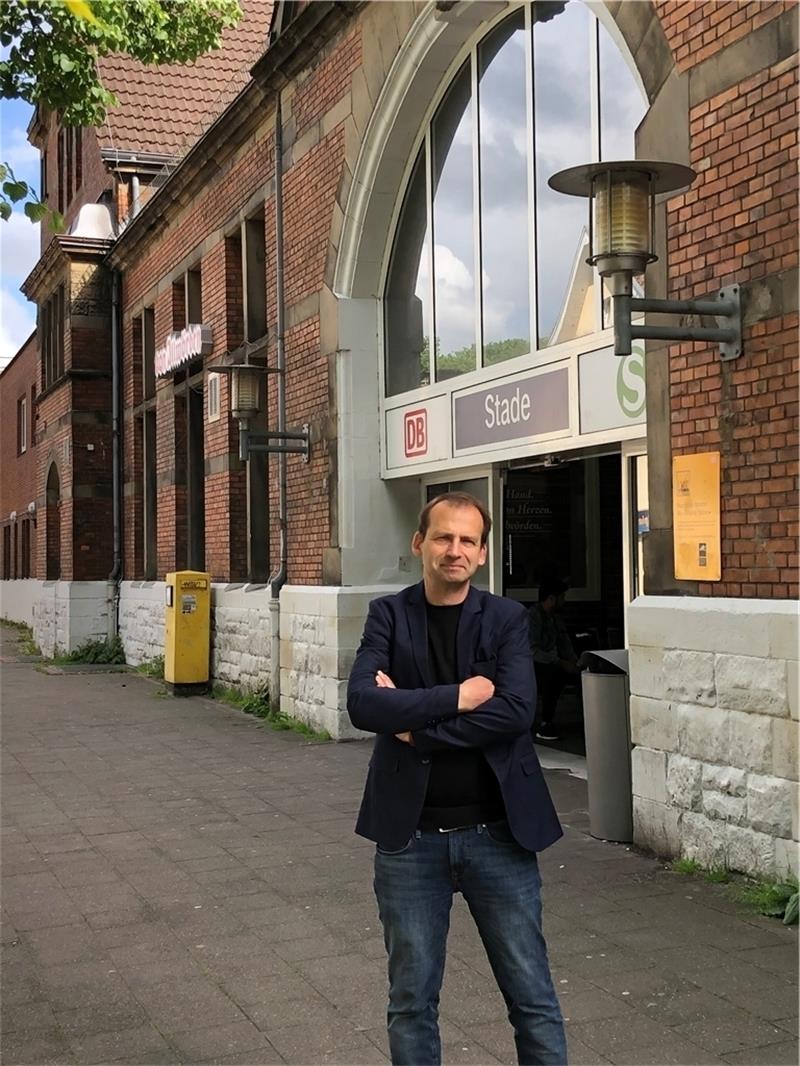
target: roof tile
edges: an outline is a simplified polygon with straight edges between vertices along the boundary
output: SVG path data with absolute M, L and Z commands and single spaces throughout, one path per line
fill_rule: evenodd
M 243 17 L 238 25 L 224 32 L 220 48 L 200 56 L 194 63 L 149 66 L 123 55 L 111 55 L 98 61 L 102 83 L 118 97 L 119 105 L 109 110 L 106 121 L 96 132 L 101 148 L 132 152 L 147 152 L 182 157 L 250 80 L 250 69 L 266 50 L 273 9 L 272 0 L 242 0 Z

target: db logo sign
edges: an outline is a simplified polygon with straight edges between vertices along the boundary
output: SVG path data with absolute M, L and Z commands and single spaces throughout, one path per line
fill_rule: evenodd
M 423 408 L 404 413 L 404 448 L 406 457 L 412 457 L 426 454 L 428 447 L 427 424 L 427 409 Z

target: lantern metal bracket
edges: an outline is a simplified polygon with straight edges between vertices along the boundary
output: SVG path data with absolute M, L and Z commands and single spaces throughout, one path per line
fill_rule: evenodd
M 740 287 L 735 285 L 720 289 L 716 296 L 690 300 L 670 300 L 632 297 L 629 284 L 618 284 L 612 297 L 614 312 L 614 343 L 615 355 L 623 357 L 631 354 L 631 340 L 693 341 L 718 342 L 720 361 L 729 361 L 738 358 L 742 353 L 742 328 Z M 716 327 L 689 325 L 652 326 L 632 322 L 632 315 L 642 313 L 705 317 L 715 318 Z
M 251 431 L 246 420 L 241 420 L 239 434 L 239 454 L 242 461 L 247 462 L 251 453 L 266 453 L 270 454 L 285 453 L 302 455 L 305 463 L 310 463 L 311 453 L 310 427 L 309 423 L 304 423 L 300 430 L 283 432 L 271 431 Z

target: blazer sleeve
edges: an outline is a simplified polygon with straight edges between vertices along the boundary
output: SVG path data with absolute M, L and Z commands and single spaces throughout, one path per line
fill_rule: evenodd
M 393 617 L 385 602 L 376 599 L 370 605 L 363 635 L 348 682 L 347 707 L 350 720 L 356 728 L 378 734 L 393 734 L 418 729 L 434 721 L 458 714 L 458 685 L 441 685 L 428 688 L 378 688 L 374 676 L 380 669 L 391 676 L 391 646 L 395 638 Z
M 412 730 L 415 745 L 421 756 L 440 750 L 459 748 L 486 748 L 498 743 L 506 743 L 515 737 L 529 732 L 533 724 L 536 701 L 536 685 L 528 639 L 527 619 L 515 612 L 503 629 L 498 640 L 497 671 L 495 677 L 495 695 L 476 710 L 459 714 L 455 717 Z

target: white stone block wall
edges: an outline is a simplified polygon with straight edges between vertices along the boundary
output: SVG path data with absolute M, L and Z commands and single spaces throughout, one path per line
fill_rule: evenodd
M 109 610 L 109 586 L 107 582 L 83 582 L 50 581 L 39 583 L 40 587 L 33 604 L 33 637 L 45 656 L 51 657 L 57 653 L 72 652 L 89 641 L 104 641 L 108 639 Z
M 269 685 L 271 672 L 271 621 L 269 609 L 270 589 L 263 585 L 212 585 L 212 651 L 211 662 L 212 676 L 223 683 L 250 691 L 262 690 Z
M 280 630 L 281 666 L 281 711 L 319 730 L 325 730 L 336 740 L 361 738 L 369 735 L 353 728 L 345 709 L 347 680 L 361 637 L 369 602 L 376 597 L 398 591 L 399 587 L 382 586 L 334 587 L 285 586 L 280 596 L 281 614 Z
M 127 663 L 135 667 L 164 655 L 165 583 L 156 581 L 123 581 L 120 586 L 119 615 L 119 629 Z
M 7 620 L 33 626 L 34 604 L 40 593 L 43 583 L 36 579 L 0 580 L 0 617 Z
M 757 875 L 781 876 L 798 870 L 798 608 L 795 602 L 674 597 L 640 597 L 629 607 L 628 624 L 630 659 L 634 833 L 636 842 L 663 855 L 693 858 L 706 867 L 723 867 Z

